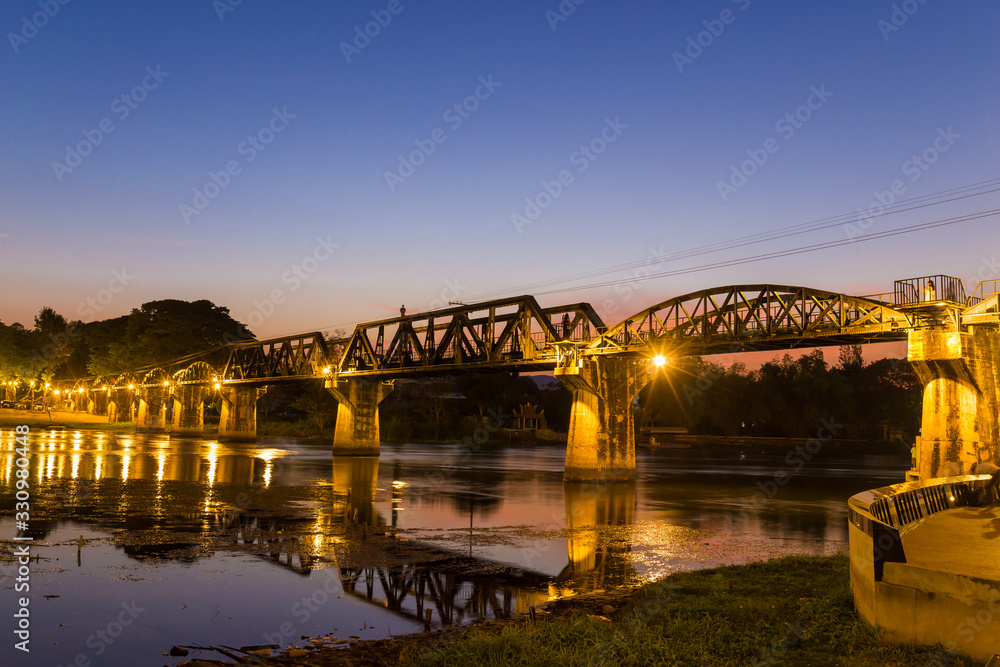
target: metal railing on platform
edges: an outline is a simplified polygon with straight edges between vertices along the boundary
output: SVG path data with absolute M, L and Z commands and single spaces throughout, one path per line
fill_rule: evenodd
M 1000 292 L 1000 279 L 981 281 L 969 298 L 968 305 L 973 306 L 995 295 Z
M 922 303 L 949 302 L 965 305 L 967 301 L 964 285 L 961 279 L 943 275 L 935 275 L 895 281 L 894 290 L 893 305 L 898 306 L 918 305 Z

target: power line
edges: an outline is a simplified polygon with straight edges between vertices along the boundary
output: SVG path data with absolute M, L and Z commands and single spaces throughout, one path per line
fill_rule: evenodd
M 773 240 L 790 237 L 830 228 L 858 219 L 858 212 L 854 211 L 816 220 L 709 244 L 674 253 L 658 258 L 658 263 L 669 262 L 757 244 Z M 882 210 L 865 215 L 863 219 L 870 219 L 912 211 L 1000 191 L 1000 178 L 958 187 L 905 200 L 882 206 Z M 637 267 L 648 263 L 648 258 L 605 268 L 591 270 L 573 275 L 528 283 L 502 290 L 496 290 L 474 295 L 469 299 L 484 300 L 495 296 L 530 291 L 538 287 L 550 286 Z
M 993 216 L 1000 214 L 1000 209 L 993 209 L 957 217 L 917 224 L 912 226 L 868 234 L 859 239 L 843 239 L 741 258 L 651 274 L 650 276 L 632 278 L 633 282 L 687 274 L 763 261 L 770 259 L 807 253 L 850 244 L 864 242 L 952 225 Z M 536 296 L 563 293 L 614 285 L 621 281 L 615 280 L 573 287 L 533 293 Z

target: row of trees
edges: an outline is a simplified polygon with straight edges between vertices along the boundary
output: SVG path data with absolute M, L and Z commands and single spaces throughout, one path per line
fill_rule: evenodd
M 228 309 L 206 300 L 190 302 L 178 300 L 161 300 L 146 303 L 126 316 L 87 323 L 69 320 L 49 307 L 42 308 L 30 329 L 19 323 L 7 325 L 0 322 L 0 377 L 47 381 L 70 379 L 93 375 L 116 374 L 128 370 L 158 365 L 189 354 L 213 349 L 233 341 L 253 338 L 245 326 L 231 317 Z
M 868 363 L 862 361 L 861 346 L 845 346 L 840 349 L 838 364 L 830 366 L 819 349 L 797 358 L 787 354 L 763 364 L 759 369 L 751 370 L 739 362 L 727 367 L 696 357 L 682 359 L 664 376 L 658 376 L 640 393 L 641 422 L 646 425 L 687 427 L 693 433 L 735 436 L 814 437 L 824 420 L 842 425 L 836 434 L 838 438 L 882 439 L 887 429 L 903 429 L 903 437 L 910 441 L 919 427 L 921 411 L 921 384 L 906 360 L 886 359 Z

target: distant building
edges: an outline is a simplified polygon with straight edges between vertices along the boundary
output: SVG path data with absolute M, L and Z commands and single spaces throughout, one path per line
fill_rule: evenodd
M 536 430 L 542 428 L 544 420 L 544 410 L 539 410 L 538 407 L 530 403 L 526 403 L 514 410 L 512 417 L 513 419 L 513 428 L 517 430 Z

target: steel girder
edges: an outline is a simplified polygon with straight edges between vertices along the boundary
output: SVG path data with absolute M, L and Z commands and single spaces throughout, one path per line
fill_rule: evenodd
M 296 336 L 259 341 L 252 341 L 231 345 L 229 358 L 219 378 L 228 384 L 272 382 L 276 381 L 309 379 L 322 376 L 324 368 L 329 365 L 327 344 L 322 333 L 313 332 Z
M 583 354 L 649 353 L 661 349 L 676 354 L 704 354 L 905 340 L 909 329 L 917 324 L 913 315 L 907 315 L 877 301 L 804 287 L 772 285 L 740 285 L 708 289 L 673 298 L 646 309 L 623 321 L 589 344 Z
M 466 305 L 359 325 L 347 343 L 337 366 L 338 376 L 403 376 L 440 375 L 448 372 L 507 368 L 520 371 L 549 369 L 555 365 L 558 344 L 569 342 L 590 342 L 606 327 L 590 305 L 582 303 L 543 309 L 532 296 L 522 296 L 517 298 Z
M 342 377 L 421 377 L 468 371 L 508 370 L 515 371 L 549 370 L 594 355 L 710 354 L 906 340 L 908 330 L 930 324 L 920 313 L 895 310 L 889 302 L 804 287 L 760 284 L 718 287 L 675 297 L 638 312 L 609 330 L 587 302 L 543 309 L 531 295 L 467 305 L 360 324 L 349 338 L 327 341 L 320 332 L 233 344 L 224 370 L 216 375 L 211 366 L 200 361 L 174 375 L 177 384 L 235 383 L 266 384 L 286 380 L 307 380 L 335 374 Z M 1000 325 L 1000 304 L 996 293 L 959 313 L 961 325 Z M 141 384 L 134 375 L 126 373 L 117 378 L 98 378 L 93 386 Z

